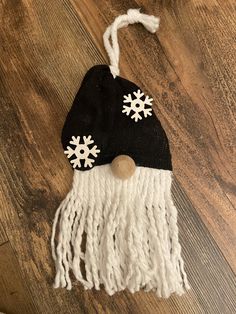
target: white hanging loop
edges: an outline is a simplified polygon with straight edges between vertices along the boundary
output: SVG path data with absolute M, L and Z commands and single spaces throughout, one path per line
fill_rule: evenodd
M 110 69 L 112 74 L 114 78 L 119 74 L 119 54 L 120 54 L 118 41 L 117 34 L 118 29 L 128 26 L 129 24 L 140 23 L 151 33 L 155 33 L 159 27 L 160 18 L 150 15 L 140 13 L 140 9 L 129 9 L 126 14 L 117 17 L 114 21 L 106 30 L 103 37 L 104 43 L 105 48 L 110 59 Z

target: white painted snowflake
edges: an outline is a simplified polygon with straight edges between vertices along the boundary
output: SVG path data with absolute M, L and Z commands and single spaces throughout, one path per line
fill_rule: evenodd
M 144 95 L 140 90 L 137 90 L 137 92 L 132 92 L 135 97 L 133 100 L 131 94 L 125 95 L 124 94 L 124 98 L 123 103 L 129 103 L 129 107 L 128 105 L 123 105 L 123 108 L 122 113 L 124 113 L 128 116 L 131 115 L 131 119 L 135 119 L 135 122 L 138 122 L 138 120 L 142 120 L 143 117 L 145 118 L 152 115 L 152 108 L 148 108 L 147 106 L 152 106 L 152 103 L 153 99 L 148 96 L 145 96 L 145 99 L 142 99 Z M 142 117 L 141 113 L 144 113 Z
M 73 157 L 71 156 L 76 155 L 74 159 L 70 160 L 70 162 L 73 166 L 73 168 L 77 168 L 76 167 L 80 168 L 82 167 L 81 160 L 84 160 L 84 168 L 89 167 L 91 168 L 95 160 L 93 158 L 89 158 L 91 154 L 93 157 L 97 157 L 97 155 L 100 151 L 101 150 L 97 149 L 97 146 L 95 145 L 90 148 L 88 147 L 95 142 L 92 140 L 92 136 L 90 135 L 88 136 L 83 136 L 83 143 L 80 143 L 81 136 L 74 137 L 76 136 L 72 136 L 72 141 L 71 139 L 70 144 L 75 146 L 76 147 L 72 148 L 69 146 L 67 146 L 67 150 L 64 151 L 68 158 Z

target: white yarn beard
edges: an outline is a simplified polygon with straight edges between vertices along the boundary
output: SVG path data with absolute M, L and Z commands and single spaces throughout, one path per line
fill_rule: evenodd
M 57 210 L 53 226 L 51 243 L 53 256 L 56 266 L 55 288 L 64 287 L 71 289 L 72 285 L 69 272 L 72 271 L 76 279 L 83 284 L 86 289 L 94 288 L 99 290 L 102 284 L 109 295 L 126 288 L 133 292 L 138 291 L 143 288 L 147 291 L 154 290 L 158 297 L 169 297 L 171 293 L 175 292 L 180 295 L 189 287 L 183 265 L 181 254 L 181 247 L 178 239 L 177 212 L 171 197 L 172 172 L 167 170 L 160 170 L 142 167 L 137 167 L 135 173 L 130 179 L 123 181 L 114 177 L 111 171 L 110 165 L 96 166 L 90 171 L 75 171 L 72 188 Z M 57 223 L 59 231 L 56 249 L 55 247 L 55 236 Z M 81 266 L 84 262 L 86 274 L 82 274 Z M 82 237 L 86 242 L 82 247 Z

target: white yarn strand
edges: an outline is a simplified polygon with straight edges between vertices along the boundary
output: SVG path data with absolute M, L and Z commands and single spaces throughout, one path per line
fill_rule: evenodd
M 111 295 L 126 288 L 133 292 L 143 289 L 155 291 L 158 297 L 169 297 L 171 293 L 175 292 L 180 295 L 189 287 L 184 269 L 181 254 L 181 249 L 178 238 L 177 212 L 171 197 L 172 172 L 167 170 L 161 170 L 142 167 L 137 167 L 134 175 L 129 180 L 123 181 L 114 177 L 109 164 L 95 167 L 89 171 L 75 171 L 72 189 L 57 210 L 53 226 L 51 243 L 53 255 L 56 265 L 56 275 L 54 287 L 65 287 L 70 290 L 72 286 L 69 272 L 72 272 L 77 280 L 82 283 L 85 289 L 95 288 L 97 291 L 103 285 L 108 294 Z M 85 275 L 81 269 L 82 262 L 85 266 Z M 82 243 L 86 234 L 84 250 Z M 54 236 L 58 227 L 58 237 Z
M 112 74 L 114 78 L 119 75 L 119 57 L 120 51 L 118 41 L 117 32 L 120 28 L 128 26 L 129 24 L 140 23 L 151 33 L 155 33 L 159 27 L 160 18 L 154 16 L 141 13 L 139 9 L 129 9 L 126 14 L 117 17 L 111 25 L 107 27 L 103 37 L 104 45 L 110 60 L 110 69 Z

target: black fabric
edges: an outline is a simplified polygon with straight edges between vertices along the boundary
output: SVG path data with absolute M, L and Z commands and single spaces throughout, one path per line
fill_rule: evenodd
M 128 116 L 122 112 L 123 106 L 123 96 L 135 92 L 140 88 L 133 83 L 125 79 L 118 76 L 114 79 L 107 65 L 98 65 L 91 68 L 85 76 L 81 86 L 74 100 L 72 107 L 67 116 L 62 133 L 62 144 L 65 151 L 73 135 L 74 136 L 86 136 L 91 135 L 100 152 L 94 162 L 93 166 L 101 165 L 110 163 L 117 156 L 123 154 L 128 155 L 133 158 L 137 166 L 142 166 L 160 169 L 172 170 L 171 156 L 167 137 L 159 121 L 154 114 L 136 122 Z M 92 168 L 85 168 L 82 160 L 82 167 L 76 169 L 81 170 L 88 170 Z M 75 158 L 72 155 L 71 159 Z

